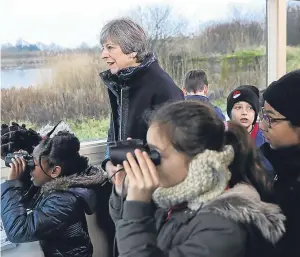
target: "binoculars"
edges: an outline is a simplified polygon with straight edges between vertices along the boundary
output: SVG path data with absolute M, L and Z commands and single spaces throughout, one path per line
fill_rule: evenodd
M 8 167 L 10 167 L 10 163 L 12 163 L 12 158 L 18 158 L 16 157 L 23 158 L 25 160 L 26 164 L 26 168 L 29 170 L 33 170 L 35 167 L 35 165 L 33 157 L 27 153 L 10 153 L 5 156 L 5 165 Z
M 108 143 L 108 145 L 110 153 L 110 157 L 111 161 L 115 166 L 119 164 L 122 165 L 123 161 L 127 160 L 126 155 L 126 154 L 130 152 L 134 157 L 136 159 L 135 155 L 134 150 L 139 149 L 139 150 L 147 152 L 149 156 L 155 165 L 157 166 L 159 165 L 161 160 L 159 152 L 157 150 L 153 149 L 146 144 L 144 144 L 143 140 L 135 139 L 131 140 L 128 140 L 112 142 Z

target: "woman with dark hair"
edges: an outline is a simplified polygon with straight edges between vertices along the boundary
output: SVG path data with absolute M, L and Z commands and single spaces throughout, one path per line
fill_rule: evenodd
M 156 167 L 146 152 L 135 150 L 136 160 L 131 153 L 127 153 L 127 160 L 123 162 L 124 172 L 117 172 L 114 189 L 111 196 L 110 211 L 116 225 L 116 238 L 120 256 L 173 256 L 203 257 L 207 256 L 222 257 L 269 256 L 267 250 L 280 239 L 284 232 L 284 218 L 278 206 L 263 202 L 261 198 L 267 190 L 267 175 L 262 172 L 253 141 L 242 126 L 231 122 L 225 125 L 212 108 L 202 103 L 194 101 L 181 101 L 163 106 L 153 115 L 147 135 L 148 145 L 158 151 L 161 157 L 161 164 Z M 121 196 L 126 196 L 124 203 Z
M 104 179 L 103 174 L 93 168 L 88 168 L 88 159 L 79 155 L 80 142 L 74 135 L 68 132 L 60 132 L 52 138 L 47 138 L 43 140 L 34 148 L 33 155 L 35 168 L 31 171 L 31 180 L 34 186 L 41 188 L 40 194 L 32 204 L 32 199 L 26 199 L 24 195 L 25 189 L 23 184 L 19 178 L 26 170 L 26 164 L 25 160 L 21 158 L 17 158 L 12 161 L 8 180 L 1 185 L 1 216 L 4 228 L 9 241 L 16 243 L 39 241 L 45 257 L 72 257 L 76 256 L 85 257 L 91 257 L 93 253 L 93 249 L 87 228 L 85 214 L 91 214 L 95 211 L 96 201 L 96 197 L 93 187 L 100 184 Z

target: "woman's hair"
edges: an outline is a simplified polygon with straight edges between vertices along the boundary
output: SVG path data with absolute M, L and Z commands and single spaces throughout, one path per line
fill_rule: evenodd
M 180 102 L 170 103 L 163 106 L 156 111 L 152 117 L 150 123 L 161 126 L 162 130 L 169 139 L 176 150 L 183 153 L 192 158 L 208 149 L 209 150 L 221 151 L 225 145 L 230 145 L 234 148 L 235 157 L 229 168 L 232 174 L 229 184 L 230 187 L 242 182 L 249 184 L 255 187 L 262 197 L 269 193 L 270 188 L 267 174 L 263 168 L 258 156 L 258 154 L 252 138 L 250 137 L 245 128 L 236 123 L 231 121 L 227 123 L 227 127 L 225 130 L 225 124 L 218 116 L 216 112 L 209 106 L 198 101 L 178 101 Z
M 88 165 L 88 159 L 85 157 L 79 155 L 80 143 L 77 137 L 70 133 L 65 131 L 61 131 L 56 135 L 52 138 L 47 138 L 41 141 L 34 151 L 33 156 L 38 160 L 41 167 L 41 159 L 46 160 L 49 167 L 60 166 L 61 168 L 61 176 L 68 176 L 74 174 L 78 174 L 82 172 L 87 169 Z
M 141 26 L 131 20 L 127 18 L 122 18 L 120 19 L 116 19 L 112 20 L 105 25 L 102 29 L 100 35 L 100 44 L 103 45 L 105 44 L 107 40 L 111 40 L 114 43 L 118 44 L 122 50 L 124 54 L 129 54 L 133 52 L 137 53 L 136 57 L 138 63 L 142 62 L 149 52 L 148 51 L 148 40 L 146 35 L 144 31 Z

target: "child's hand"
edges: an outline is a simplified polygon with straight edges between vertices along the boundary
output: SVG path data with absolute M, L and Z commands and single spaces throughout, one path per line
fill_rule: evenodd
M 156 168 L 154 164 L 147 153 L 139 150 L 135 150 L 135 155 L 138 161 L 136 161 L 131 153 L 127 153 L 127 161 L 124 161 L 123 165 L 126 173 L 127 173 L 128 183 L 128 189 L 127 196 L 126 200 L 131 201 L 151 202 L 153 192 L 159 187 L 159 179 Z
M 116 193 L 121 196 L 121 195 L 126 196 L 127 192 L 128 184 L 128 177 L 127 179 L 126 174 L 122 166 L 120 165 L 117 166 L 119 171 L 116 173 L 114 182 L 113 182 L 115 186 Z M 124 185 L 123 187 L 123 184 L 124 178 L 125 180 Z M 124 192 L 121 191 L 124 190 Z
M 8 176 L 8 180 L 20 179 L 19 178 L 20 176 L 24 171 L 26 167 L 26 163 L 24 159 L 22 158 L 17 157 L 12 159 L 12 163 L 10 165 L 11 168 Z

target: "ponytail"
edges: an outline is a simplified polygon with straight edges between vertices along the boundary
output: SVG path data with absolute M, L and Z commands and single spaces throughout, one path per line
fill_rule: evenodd
M 232 187 L 239 183 L 246 183 L 251 185 L 257 190 L 263 200 L 269 196 L 271 189 L 271 183 L 269 180 L 267 173 L 263 167 L 259 157 L 259 153 L 252 138 L 250 137 L 245 128 L 234 122 L 230 121 L 226 125 L 225 140 L 225 145 L 230 145 L 233 147 L 235 154 L 233 162 L 228 166 L 232 174 L 231 178 L 229 182 L 229 186 Z

